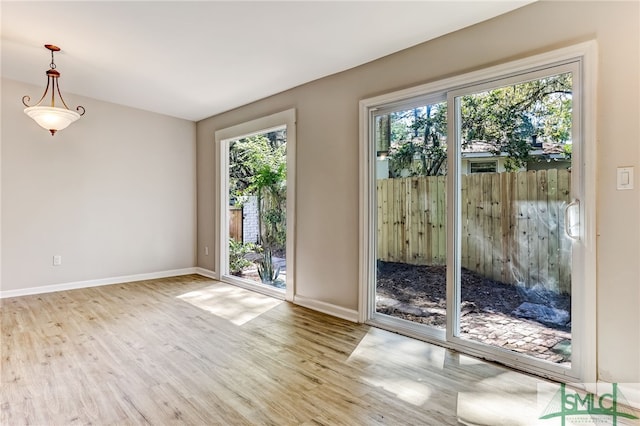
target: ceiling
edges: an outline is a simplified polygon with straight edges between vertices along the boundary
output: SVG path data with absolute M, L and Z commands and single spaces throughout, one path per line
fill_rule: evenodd
M 61 2 L 1 1 L 1 76 L 44 87 L 51 54 L 43 44 L 54 44 L 63 48 L 54 58 L 61 73 L 61 87 L 67 103 L 75 105 L 71 93 L 195 121 L 217 114 L 325 76 L 349 69 L 392 53 L 507 12 L 533 1 L 475 1 L 315 1 L 253 1 L 77 1 Z M 41 92 L 29 95 L 37 99 Z

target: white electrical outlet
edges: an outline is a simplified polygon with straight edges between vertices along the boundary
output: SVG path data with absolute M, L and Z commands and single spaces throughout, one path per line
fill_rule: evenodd
M 60 266 L 62 263 L 62 257 L 60 255 L 56 255 L 54 256 L 53 257 L 53 266 Z
M 209 247 L 207 246 L 205 246 L 205 255 L 207 255 L 208 257 L 209 253 Z

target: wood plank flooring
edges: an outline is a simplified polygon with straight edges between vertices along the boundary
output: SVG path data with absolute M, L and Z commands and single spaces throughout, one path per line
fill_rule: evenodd
M 536 389 L 541 380 L 415 340 L 364 325 L 355 324 L 192 274 L 188 276 L 13 298 L 1 300 L 1 370 L 0 421 L 2 425 L 171 425 L 453 425 L 457 424 L 528 425 L 540 415 L 536 401 Z

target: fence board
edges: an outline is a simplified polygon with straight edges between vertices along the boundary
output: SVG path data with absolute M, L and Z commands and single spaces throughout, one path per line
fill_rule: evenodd
M 429 219 L 428 235 L 429 239 L 429 264 L 437 264 L 438 252 L 438 185 L 437 178 L 428 179 Z
M 437 195 L 438 199 L 437 204 L 438 212 L 437 219 L 438 227 L 437 225 L 438 237 L 438 248 L 437 255 L 435 259 L 436 263 L 443 266 L 446 262 L 446 220 L 447 216 L 446 184 L 446 176 L 437 176 Z
M 558 231 L 559 227 L 559 217 L 560 209 L 558 201 L 558 171 L 555 169 L 550 169 L 547 174 L 548 188 L 547 196 L 548 208 L 548 276 L 550 281 L 554 279 L 559 281 L 559 235 Z M 559 283 L 556 281 L 550 284 L 559 289 Z
M 384 204 L 383 205 L 384 212 L 383 229 L 383 235 L 385 238 L 384 249 L 384 253 L 386 253 L 388 258 L 393 258 L 392 249 L 391 227 L 392 219 L 392 214 L 394 210 L 392 203 L 393 203 L 393 198 L 390 198 L 389 194 L 392 181 L 386 181 L 384 187 L 382 191 Z
M 469 270 L 478 271 L 479 267 L 478 261 L 479 257 L 477 253 L 478 251 L 478 240 L 480 233 L 478 216 L 479 202 L 478 180 L 479 175 L 469 175 L 469 190 L 468 194 L 469 204 L 468 216 L 467 218 L 469 225 L 469 244 L 467 248 L 469 255 Z
M 491 192 L 490 196 L 491 204 L 492 232 L 492 247 L 493 259 L 492 276 L 497 277 L 502 277 L 502 272 L 504 261 L 504 254 L 502 232 L 502 223 L 501 198 L 500 194 L 502 190 L 502 183 L 501 174 L 497 173 L 489 173 L 490 181 L 490 188 Z
M 461 196 L 460 200 L 461 206 L 461 247 L 469 247 L 469 239 L 470 235 L 468 215 L 469 215 L 469 209 L 470 203 L 468 191 L 469 191 L 469 179 L 461 179 Z M 469 249 L 461 251 L 461 265 L 463 268 L 470 269 L 470 262 Z
M 408 184 L 408 179 L 403 179 L 401 182 L 399 192 L 400 196 L 396 203 L 401 206 L 401 213 L 399 219 L 399 225 L 398 227 L 401 232 L 402 238 L 399 245 L 399 258 L 405 259 L 408 258 L 407 253 L 407 248 L 409 237 L 406 231 L 407 227 L 406 228 L 407 216 L 407 211 L 410 207 L 406 201 L 402 200 L 402 194 L 406 192 L 406 187 Z
M 536 219 L 538 218 L 537 205 L 537 191 L 538 187 L 537 182 L 537 171 L 528 171 L 526 179 L 527 183 L 528 198 L 526 202 L 527 206 L 527 241 L 529 253 L 528 258 L 528 269 L 529 279 L 524 283 L 539 282 L 538 253 L 537 236 L 538 224 Z
M 229 237 L 232 238 L 238 242 L 243 242 L 243 215 L 242 208 L 234 207 L 229 207 Z
M 537 240 L 537 261 L 538 275 L 537 282 L 549 283 L 548 264 L 548 260 L 549 254 L 548 249 L 549 227 L 548 202 L 548 187 L 547 170 L 540 170 L 536 172 L 537 177 L 538 201 L 536 205 L 537 211 L 537 217 L 532 221 L 538 225 L 536 234 Z
M 395 204 L 394 191 L 394 185 L 396 182 L 396 180 L 392 180 L 388 182 L 387 189 L 387 204 L 389 209 L 390 207 L 388 218 L 389 243 L 388 247 L 389 257 L 391 261 L 401 261 L 401 259 L 397 259 L 397 251 L 396 249 L 397 239 L 395 227 L 396 220 L 397 208 Z
M 561 292 L 570 293 L 571 281 L 570 269 L 563 267 L 565 265 L 570 265 L 572 260 L 571 248 L 572 240 L 566 237 L 566 233 L 564 225 L 564 209 L 567 204 L 571 202 L 570 195 L 570 172 L 566 170 L 558 170 L 558 200 L 562 202 L 559 206 L 559 252 L 560 274 L 560 281 L 559 285 Z
M 527 205 L 528 193 L 527 177 L 526 172 L 516 174 L 516 187 L 515 206 L 516 210 L 515 215 L 516 220 L 514 228 L 515 245 L 513 266 L 512 273 L 514 282 L 529 282 L 529 276 L 528 272 L 530 266 L 528 260 L 529 256 L 528 243 L 528 209 Z
M 427 231 L 428 217 L 428 212 L 427 183 L 427 179 L 418 179 L 418 194 L 420 197 L 420 202 L 418 208 L 419 225 L 418 240 L 418 250 L 421 256 L 416 263 L 419 264 L 427 264 L 429 259 L 427 258 L 429 250 L 428 249 Z
M 491 187 L 492 183 L 491 178 L 492 174 L 488 173 L 480 173 L 482 192 L 481 197 L 482 207 L 480 213 L 482 220 L 483 233 L 481 234 L 479 239 L 481 244 L 481 255 L 479 261 L 480 265 L 479 272 L 485 276 L 493 276 L 493 260 L 494 256 L 493 249 L 493 219 L 492 214 Z
M 472 174 L 461 176 L 461 266 L 481 274 L 485 277 L 507 283 L 520 283 L 530 286 L 539 283 L 552 290 L 570 292 L 571 242 L 564 234 L 563 209 L 569 201 L 570 175 L 569 170 L 544 170 L 523 172 Z M 446 176 L 377 180 L 377 246 L 379 260 L 416 264 L 441 265 L 446 263 Z
M 408 239 L 408 256 L 412 259 L 413 263 L 419 264 L 420 262 L 421 255 L 418 249 L 419 234 L 419 214 L 412 214 L 419 211 L 418 178 L 412 178 L 408 181 L 407 190 L 407 194 L 410 198 L 410 202 L 409 217 L 406 223 L 408 227 L 407 231 Z
M 500 180 L 501 184 L 499 197 L 500 197 L 501 228 L 502 252 L 503 263 L 500 278 L 501 282 L 510 282 L 512 278 L 512 259 L 514 252 L 513 236 L 514 229 L 512 213 L 512 198 L 515 193 L 515 173 L 500 173 Z

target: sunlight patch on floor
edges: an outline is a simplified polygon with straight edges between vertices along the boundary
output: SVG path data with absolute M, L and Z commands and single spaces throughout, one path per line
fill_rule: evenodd
M 399 399 L 416 406 L 421 406 L 428 401 L 432 394 L 432 390 L 427 384 L 419 382 L 415 380 L 399 378 L 389 378 L 385 379 L 376 376 L 369 378 L 364 376 L 363 380 L 369 384 L 379 387 L 395 395 Z
M 243 325 L 284 302 L 261 294 L 223 283 L 217 283 L 208 287 L 178 296 L 181 299 L 197 307 L 229 321 L 236 325 Z
M 417 367 L 427 369 L 442 369 L 445 357 L 445 349 L 416 340 L 410 340 L 396 334 L 379 329 L 371 328 L 350 355 L 349 362 L 355 362 L 367 365 L 366 369 L 371 371 L 371 375 L 366 375 L 361 378 L 364 382 L 383 389 L 393 394 L 399 399 L 416 406 L 422 406 L 431 398 L 434 391 L 427 381 L 410 373 L 411 369 Z M 407 368 L 407 376 L 403 377 L 396 374 L 403 367 Z
M 526 375 L 506 368 L 494 366 L 467 356 L 460 356 L 458 365 L 460 370 L 472 369 L 477 373 L 487 376 L 472 383 L 471 390 L 459 391 L 457 397 L 457 413 L 459 422 L 466 425 L 488 425 L 503 426 L 534 425 L 539 424 L 540 411 L 538 407 L 538 386 L 546 380 Z
M 456 398 L 458 418 L 461 424 L 474 425 L 530 425 L 532 420 L 536 420 L 536 393 L 539 380 L 505 368 L 422 341 L 409 339 L 381 329 L 371 328 L 350 355 L 349 361 L 365 365 L 365 373 L 360 379 L 366 383 L 381 388 L 397 397 L 398 399 L 416 406 L 422 406 L 426 403 L 436 404 L 439 399 L 452 397 Z M 452 377 L 469 377 L 458 389 L 452 388 L 445 390 L 449 397 L 442 395 L 442 389 L 438 390 L 430 383 L 434 370 L 451 371 Z M 424 374 L 415 374 L 416 368 L 423 370 Z M 397 374 L 406 368 L 407 374 Z
M 515 394 L 511 392 L 484 391 L 472 392 L 459 392 L 457 400 L 457 412 L 458 420 L 461 424 L 468 425 L 518 426 L 526 426 L 538 424 L 539 415 L 537 409 L 535 388 L 532 393 L 524 394 Z
M 410 339 L 400 335 L 376 328 L 371 328 L 352 352 L 349 358 L 350 361 L 366 362 L 380 366 L 386 363 L 396 365 L 409 365 L 415 367 L 443 369 L 446 355 L 446 349 L 422 341 Z

